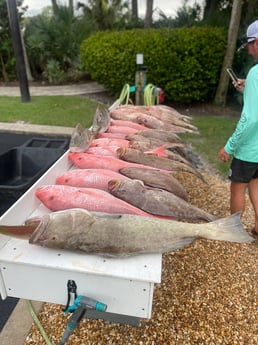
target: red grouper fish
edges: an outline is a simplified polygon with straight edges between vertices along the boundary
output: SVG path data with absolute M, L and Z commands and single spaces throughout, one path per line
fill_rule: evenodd
M 161 171 L 168 174 L 171 174 L 171 171 L 163 169 L 156 168 L 146 165 L 135 163 L 128 162 L 114 157 L 108 156 L 100 156 L 92 154 L 84 153 L 74 153 L 70 152 L 68 155 L 68 158 L 73 164 L 79 168 L 83 169 L 87 168 L 88 169 L 94 168 L 99 169 L 99 168 L 104 169 L 109 169 L 114 171 L 119 172 L 120 169 L 127 167 L 138 167 L 157 170 Z
M 108 182 L 113 179 L 118 179 L 122 180 L 125 179 L 129 180 L 130 178 L 126 176 L 111 170 L 107 169 L 75 169 L 66 172 L 60 175 L 56 179 L 56 184 L 63 185 L 68 185 L 76 187 L 89 188 L 95 188 L 107 191 L 108 193 Z
M 82 208 L 90 211 L 110 213 L 132 214 L 146 216 L 153 216 L 122 200 L 115 197 L 109 193 L 102 190 L 91 188 L 80 188 L 63 185 L 46 185 L 39 187 L 36 191 L 36 196 L 49 210 L 56 211 L 74 208 Z

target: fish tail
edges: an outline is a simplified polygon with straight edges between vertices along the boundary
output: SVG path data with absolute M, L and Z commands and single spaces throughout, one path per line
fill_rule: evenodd
M 241 243 L 250 243 L 254 241 L 254 238 L 248 234 L 244 228 L 240 218 L 241 213 L 239 212 L 229 216 L 213 221 L 207 224 L 203 224 L 203 230 L 198 234 L 205 238 L 214 240 L 234 242 Z

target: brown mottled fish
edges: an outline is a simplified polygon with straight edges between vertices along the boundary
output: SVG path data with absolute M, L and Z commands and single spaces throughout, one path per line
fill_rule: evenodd
M 212 221 L 218 218 L 217 217 L 198 208 L 172 193 L 161 189 L 148 187 L 144 186 L 143 182 L 138 180 L 110 180 L 108 183 L 108 188 L 111 194 L 120 199 L 146 212 L 156 215 L 171 217 L 179 219 Z
M 117 151 L 117 156 L 121 159 L 125 161 L 131 162 L 138 163 L 160 169 L 172 171 L 179 171 L 191 173 L 202 180 L 202 181 L 206 182 L 203 176 L 195 169 L 189 165 L 182 163 L 183 162 L 173 160 L 168 158 L 155 155 L 151 155 L 134 149 L 126 148 L 119 148 Z
M 211 240 L 225 241 L 241 243 L 251 243 L 255 239 L 247 234 L 240 220 L 240 213 L 208 223 L 198 224 L 138 216 L 128 215 L 101 215 L 100 217 L 85 210 L 79 209 L 71 209 L 71 210 L 52 213 L 44 215 L 43 219 L 30 238 L 29 243 L 51 248 L 79 251 L 89 254 L 95 254 L 112 257 L 125 257 L 139 254 L 154 253 L 162 253 L 183 247 L 198 238 L 203 238 Z
M 132 179 L 141 180 L 146 185 L 151 187 L 158 188 L 166 190 L 187 201 L 188 197 L 186 191 L 179 181 L 170 174 L 166 174 L 161 172 L 161 171 L 142 168 L 132 167 L 126 167 L 128 168 L 123 168 L 119 170 L 120 174 L 124 175 Z
M 184 163 L 188 165 L 192 165 L 191 164 L 185 157 L 180 154 L 176 152 L 173 152 L 173 150 L 177 151 L 179 147 L 175 147 L 176 144 L 171 143 L 167 145 L 165 144 L 158 147 L 159 146 L 153 145 L 153 144 L 146 141 L 143 142 L 139 141 L 130 141 L 129 146 L 129 148 L 139 150 L 147 154 L 151 154 L 159 156 L 162 156 L 170 159 Z
M 158 139 L 162 141 L 163 143 L 166 142 L 173 142 L 171 143 L 178 142 L 182 142 L 182 140 L 177 134 L 170 131 L 155 129 L 147 129 L 139 131 L 138 130 L 137 134 L 148 138 Z M 128 140 L 130 140 L 129 137 Z

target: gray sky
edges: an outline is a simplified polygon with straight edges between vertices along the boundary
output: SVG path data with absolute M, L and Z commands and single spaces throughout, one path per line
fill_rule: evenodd
M 173 16 L 175 14 L 178 7 L 182 6 L 183 2 L 183 0 L 174 0 L 170 1 L 166 0 L 154 0 L 154 8 L 158 7 L 159 8 L 167 15 L 169 16 Z M 28 15 L 34 15 L 40 13 L 40 12 L 42 8 L 50 5 L 51 4 L 51 0 L 24 0 L 24 5 L 28 5 L 29 7 L 28 11 L 27 12 Z M 147 0 L 138 0 L 139 14 L 145 13 L 146 1 Z M 59 0 L 60 3 L 66 3 L 69 1 L 63 0 Z

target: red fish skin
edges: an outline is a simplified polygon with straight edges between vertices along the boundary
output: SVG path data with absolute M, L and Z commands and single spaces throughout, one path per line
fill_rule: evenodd
M 101 146 L 99 147 L 113 146 L 124 147 L 128 147 L 129 145 L 129 141 L 124 139 L 120 139 L 104 138 L 98 138 L 100 139 L 95 139 L 91 142 L 90 147 Z
M 56 184 L 65 185 L 84 188 L 94 188 L 104 190 L 108 193 L 108 182 L 113 179 L 129 179 L 129 178 L 121 174 L 111 170 L 105 169 L 75 169 L 66 172 L 58 176 L 56 180 Z
M 133 121 L 119 120 L 111 119 L 110 124 L 110 126 L 122 126 L 131 127 L 139 131 L 140 130 L 142 130 L 149 129 L 143 125 L 137 123 L 131 122 Z
M 74 208 L 81 208 L 96 212 L 101 212 L 117 214 L 133 214 L 145 216 L 153 216 L 124 201 L 113 196 L 109 193 L 102 190 L 91 188 L 80 188 L 62 185 L 46 185 L 38 188 L 36 191 L 36 196 L 46 207 L 52 211 L 56 211 Z
M 95 146 L 97 147 L 89 147 L 86 151 L 87 153 L 92 154 L 103 156 L 109 156 L 116 157 L 117 159 L 117 154 L 116 152 L 119 147 L 117 146 L 113 146 L 101 147 Z
M 163 145 L 157 148 L 152 150 L 144 151 L 144 153 L 151 154 L 155 154 L 162 157 L 168 157 L 168 154 L 165 152 L 166 146 L 167 145 Z
M 128 135 L 132 134 L 136 132 L 137 132 L 137 130 L 131 127 L 121 126 L 115 125 L 111 125 L 113 126 L 109 126 L 106 132 L 111 133 L 126 133 Z
M 168 174 L 171 174 L 171 171 L 167 170 L 154 168 L 146 165 L 124 161 L 120 159 L 113 157 L 109 156 L 100 156 L 86 153 L 76 153 L 70 152 L 68 155 L 68 159 L 77 167 L 83 169 L 87 168 L 88 169 L 94 168 L 101 169 L 109 169 L 114 171 L 119 172 L 120 169 L 127 167 L 138 167 L 157 170 L 161 171 Z

